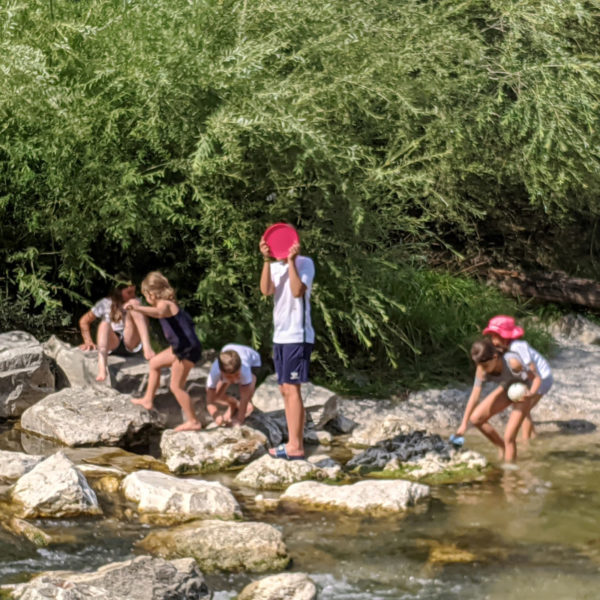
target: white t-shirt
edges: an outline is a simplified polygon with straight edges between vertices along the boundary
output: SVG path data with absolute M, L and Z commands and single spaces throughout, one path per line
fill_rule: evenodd
M 113 331 L 116 333 L 122 334 L 124 329 L 125 311 L 121 309 L 121 320 L 117 322 L 111 321 L 110 314 L 111 313 L 112 301 L 108 296 L 100 300 L 93 306 L 91 310 L 95 316 L 103 321 L 110 323 Z
M 304 296 L 297 298 L 293 296 L 289 281 L 289 267 L 287 262 L 281 261 L 271 263 L 270 268 L 271 278 L 275 287 L 273 316 L 274 320 L 274 331 L 273 342 L 280 344 L 309 342 L 314 344 L 315 334 L 311 323 L 310 300 L 312 285 L 315 273 L 315 268 L 312 259 L 304 256 L 299 256 L 294 260 L 300 280 L 307 287 Z
M 252 382 L 253 375 L 251 369 L 253 367 L 258 367 L 262 365 L 260 354 L 251 347 L 237 344 L 227 344 L 221 350 L 221 352 L 231 350 L 237 352 L 240 357 L 242 364 L 239 378 L 237 382 L 240 385 L 246 385 Z M 219 381 L 223 379 L 217 358 L 212 364 L 209 375 L 207 379 L 206 388 L 215 389 Z
M 528 366 L 533 362 L 541 378 L 545 379 L 552 374 L 551 367 L 545 358 L 525 341 L 521 340 L 512 341 L 509 348 L 511 352 L 518 354 L 522 361 Z

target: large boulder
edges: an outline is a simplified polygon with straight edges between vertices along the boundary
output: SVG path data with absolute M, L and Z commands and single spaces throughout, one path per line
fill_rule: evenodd
M 192 559 L 187 558 L 171 561 L 141 555 L 131 560 L 106 565 L 93 572 L 78 573 L 65 571 L 47 572 L 27 583 L 14 586 L 10 596 L 15 600 L 47 600 L 51 598 L 58 600 L 189 600 L 211 599 L 212 595 L 207 586 L 203 576 Z
M 101 386 L 110 386 L 110 380 L 107 379 L 103 382 L 97 382 L 96 378 L 98 371 L 98 364 L 97 351 L 84 351 L 61 340 L 57 337 L 52 335 L 43 346 L 44 354 L 49 358 L 53 360 L 59 370 L 59 385 L 74 387 Z M 125 359 L 110 356 L 108 361 L 112 362 L 116 359 L 120 361 Z
M 0 334 L 0 418 L 18 417 L 28 408 L 47 395 L 53 392 L 55 383 L 53 374 L 50 368 L 50 362 L 44 355 L 42 345 L 31 335 L 20 330 Z
M 21 425 L 23 429 L 34 434 L 55 440 L 69 446 L 94 445 L 126 445 L 140 440 L 141 433 L 161 425 L 160 416 L 154 411 L 148 411 L 138 405 L 133 404 L 129 397 L 109 388 L 66 388 L 46 397 L 22 414 Z
M 236 600 L 316 600 L 317 596 L 317 588 L 313 581 L 304 573 L 282 573 L 275 575 L 269 576 L 253 582 L 245 587 L 238 596 Z
M 301 391 L 304 405 L 308 415 L 314 423 L 318 430 L 327 423 L 336 417 L 338 413 L 338 397 L 335 393 L 320 386 L 315 385 L 311 383 L 306 383 L 301 385 Z M 283 409 L 283 399 L 277 381 L 277 375 L 270 375 L 256 390 L 253 399 L 253 404 L 263 412 L 271 412 Z
M 240 506 L 228 488 L 218 482 L 189 479 L 180 479 L 173 476 L 158 472 L 145 470 L 136 472 L 126 476 L 121 485 L 124 494 L 127 499 L 138 504 L 138 511 L 147 515 L 166 516 L 171 520 L 183 521 L 197 519 L 233 519 L 242 517 Z
M 44 456 L 33 456 L 23 453 L 0 450 L 0 482 L 14 481 L 18 479 L 33 468 L 43 460 Z
M 228 428 L 217 428 L 205 431 L 187 431 L 177 432 L 169 429 L 163 433 L 160 445 L 163 458 L 172 472 L 181 473 L 204 473 L 217 471 L 246 464 L 264 454 L 266 450 L 267 439 L 261 432 L 246 426 Z
M 280 497 L 281 501 L 291 501 L 313 509 L 339 509 L 349 512 L 375 515 L 403 511 L 420 500 L 429 497 L 430 491 L 429 486 L 402 480 L 387 480 L 385 481 L 360 481 L 350 485 L 338 486 L 309 481 L 292 484 Z
M 249 465 L 235 477 L 235 482 L 244 486 L 256 489 L 270 490 L 283 489 L 293 483 L 309 479 L 324 479 L 328 478 L 328 473 L 314 464 L 305 460 L 295 460 L 291 461 L 273 458 L 267 454 Z
M 21 515 L 27 518 L 42 517 L 66 517 L 102 514 L 95 492 L 91 488 L 83 475 L 67 457 L 62 452 L 58 452 L 41 462 L 18 480 L 12 491 L 12 500 L 19 505 Z
M 553 323 L 549 328 L 550 333 L 560 340 L 563 339 L 567 341 L 578 343 L 585 345 L 600 345 L 600 326 L 580 315 L 570 314 L 564 316 Z
M 206 520 L 192 523 L 160 531 L 153 531 L 138 544 L 152 554 L 167 558 L 186 556 L 194 558 L 205 572 L 218 570 L 236 572 L 245 571 L 254 572 L 281 571 L 288 565 L 290 558 L 281 533 L 274 527 L 265 523 Z

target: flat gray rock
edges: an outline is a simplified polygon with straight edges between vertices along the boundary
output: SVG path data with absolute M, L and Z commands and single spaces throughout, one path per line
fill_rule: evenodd
M 400 512 L 421 500 L 429 497 L 430 493 L 429 486 L 402 480 L 365 480 L 350 485 L 336 486 L 310 481 L 305 481 L 291 485 L 280 497 L 280 501 L 291 501 L 315 509 L 336 509 L 356 513 L 375 515 L 383 513 Z
M 142 431 L 161 426 L 160 415 L 154 411 L 148 411 L 130 401 L 130 397 L 119 393 L 109 388 L 66 388 L 48 396 L 30 408 L 22 415 L 21 425 L 24 430 L 59 442 L 68 446 L 97 445 L 126 445 L 139 438 Z
M 201 573 L 192 559 L 187 558 L 171 561 L 145 556 L 140 556 L 130 560 L 106 565 L 93 572 L 79 573 L 64 571 L 49 572 L 35 578 L 30 582 L 13 586 L 11 593 L 14 600 L 92 600 L 209 600 L 212 596 Z
M 220 483 L 212 481 L 203 481 L 192 479 L 180 479 L 176 477 L 154 471 L 144 470 L 129 474 L 122 482 L 121 487 L 126 499 L 138 503 L 138 509 L 140 513 L 168 516 L 182 521 L 196 519 L 213 519 L 218 518 L 226 520 L 241 518 L 242 514 L 239 504 L 229 489 Z
M 316 600 L 317 596 L 317 588 L 313 581 L 304 573 L 282 573 L 275 575 L 269 576 L 253 582 L 244 588 L 237 598 L 237 600 Z
M 42 345 L 30 334 L 19 330 L 0 334 L 0 418 L 13 417 L 18 417 L 28 408 L 44 397 L 53 392 L 55 383 L 49 360 L 44 355 Z
M 194 522 L 160 531 L 153 531 L 139 543 L 140 547 L 154 555 L 169 558 L 185 556 L 193 557 L 204 571 L 256 572 L 281 571 L 288 565 L 290 558 L 281 534 L 276 528 L 265 523 L 251 522 L 239 522 L 207 520 Z
M 255 489 L 270 490 L 283 489 L 293 483 L 309 479 L 318 479 L 322 480 L 328 478 L 328 473 L 314 464 L 305 460 L 297 460 L 291 461 L 273 458 L 267 455 L 252 462 L 236 476 L 235 482 L 241 485 Z
M 162 456 L 171 472 L 179 473 L 202 473 L 218 471 L 248 463 L 266 453 L 267 439 L 263 433 L 244 425 L 240 427 L 220 428 L 198 431 L 187 431 L 177 432 L 173 430 L 168 430 L 163 433 L 160 445 Z
M 19 505 L 21 515 L 27 518 L 42 517 L 67 517 L 87 515 L 98 515 L 102 514 L 96 495 L 81 472 L 75 466 L 61 451 L 44 460 L 19 479 L 12 490 L 12 500 Z

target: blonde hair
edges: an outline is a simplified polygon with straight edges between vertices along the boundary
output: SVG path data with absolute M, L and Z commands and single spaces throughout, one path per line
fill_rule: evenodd
M 240 357 L 238 353 L 234 350 L 227 350 L 220 353 L 218 357 L 218 362 L 221 372 L 228 374 L 233 374 L 239 371 L 242 365 Z
M 147 275 L 142 282 L 141 289 L 143 294 L 151 294 L 158 299 L 176 301 L 175 291 L 171 286 L 167 278 L 158 271 L 154 271 L 147 274 Z

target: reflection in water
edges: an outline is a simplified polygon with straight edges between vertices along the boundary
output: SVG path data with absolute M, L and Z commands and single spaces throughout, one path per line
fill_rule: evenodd
M 333 512 L 307 512 L 287 506 L 270 512 L 262 512 L 253 503 L 254 492 L 236 491 L 247 518 L 268 521 L 281 529 L 294 561 L 293 570 L 308 572 L 319 586 L 321 600 L 433 599 L 448 600 L 471 598 L 501 600 L 518 595 L 520 600 L 538 599 L 597 598 L 600 581 L 600 533 L 596 527 L 600 514 L 600 480 L 596 477 L 600 446 L 600 433 L 577 436 L 541 436 L 521 452 L 521 461 L 515 470 L 498 468 L 487 482 L 433 488 L 433 500 L 402 515 L 379 519 L 349 516 Z M 73 540 L 40 550 L 0 529 L 0 583 L 19 580 L 33 572 L 51 569 L 90 569 L 132 556 L 133 543 L 148 533 L 148 526 L 115 519 L 108 521 L 35 521 L 36 525 L 53 534 L 69 532 Z M 214 574 L 207 577 L 217 600 L 232 599 L 253 577 L 241 574 Z M 493 452 L 475 432 L 467 437 L 468 445 L 493 457 Z M 221 474 L 216 477 L 230 484 L 232 476 Z

